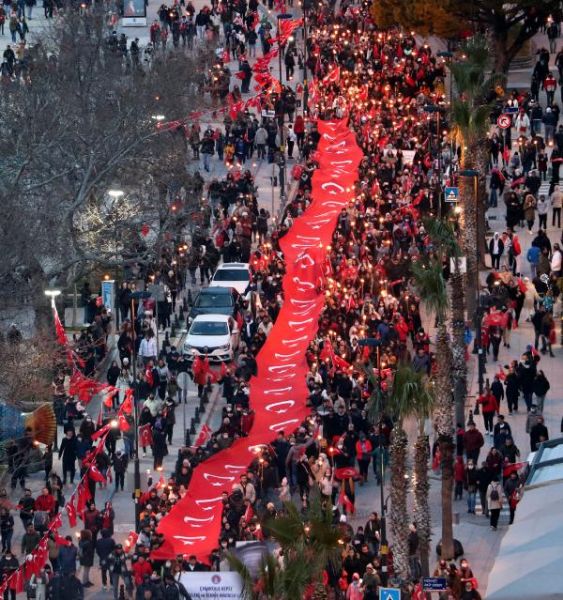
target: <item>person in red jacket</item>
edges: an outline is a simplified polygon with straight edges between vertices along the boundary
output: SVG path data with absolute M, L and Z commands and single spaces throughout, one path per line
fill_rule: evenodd
M 199 355 L 198 354 L 193 363 L 192 368 L 193 379 L 198 387 L 198 397 L 201 398 L 205 387 L 207 385 L 210 371 L 209 359 L 207 355 L 207 348 L 204 349 L 205 356 Z
M 547 98 L 547 102 L 548 106 L 553 106 L 554 97 L 557 85 L 557 81 L 551 73 L 548 74 L 543 81 L 542 86 L 546 92 Z
M 43 511 L 49 513 L 49 519 L 52 518 L 55 512 L 56 502 L 54 496 L 50 494 L 48 488 L 45 487 L 35 501 L 35 511 Z
M 487 385 L 483 394 L 479 396 L 477 403 L 482 405 L 482 410 L 485 430 L 487 435 L 493 435 L 495 413 L 497 413 L 499 409 L 498 403 L 496 397 L 491 392 Z
M 370 440 L 366 438 L 365 433 L 360 432 L 358 440 L 355 445 L 356 455 L 358 462 L 360 474 L 362 478 L 360 485 L 367 481 L 369 462 L 370 464 L 371 455 L 373 448 Z
M 131 568 L 133 575 L 135 586 L 138 586 L 142 584 L 145 576 L 146 575 L 150 576 L 153 572 L 153 568 L 150 562 L 148 562 L 144 556 L 140 555 L 137 561 L 132 564 Z
M 475 424 L 472 420 L 468 425 L 463 437 L 463 445 L 465 450 L 467 461 L 472 460 L 474 464 L 479 464 L 478 461 L 480 450 L 484 444 L 484 438 L 480 431 L 476 428 Z
M 464 462 L 462 456 L 457 456 L 456 461 L 454 467 L 454 473 L 455 489 L 454 500 L 462 500 L 463 496 L 463 487 L 465 479 L 465 467 Z

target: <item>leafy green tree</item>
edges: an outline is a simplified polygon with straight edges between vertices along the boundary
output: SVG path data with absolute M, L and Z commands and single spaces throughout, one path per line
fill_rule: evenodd
M 292 502 L 284 503 L 285 514 L 274 519 L 269 519 L 262 524 L 266 533 L 278 542 L 282 551 L 282 558 L 278 559 L 271 554 L 266 554 L 261 561 L 257 577 L 253 577 L 246 566 L 232 553 L 228 557 L 231 567 L 242 576 L 244 587 L 244 599 L 249 600 L 292 600 L 303 597 L 305 591 L 312 588 L 317 598 L 320 598 L 319 591 L 322 584 L 323 571 L 330 565 L 337 569 L 341 561 L 340 551 L 342 546 L 338 531 L 332 524 L 332 511 L 317 499 L 313 499 L 305 519 Z

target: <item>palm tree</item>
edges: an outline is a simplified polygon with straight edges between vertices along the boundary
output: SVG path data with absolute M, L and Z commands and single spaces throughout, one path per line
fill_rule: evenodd
M 417 290 L 428 312 L 435 314 L 437 321 L 437 328 L 435 352 L 436 356 L 436 371 L 433 377 L 434 387 L 434 423 L 438 438 L 442 460 L 442 482 L 441 493 L 442 515 L 442 558 L 451 558 L 454 554 L 452 508 L 453 474 L 454 407 L 452 393 L 452 351 L 449 344 L 446 321 L 446 315 L 448 307 L 448 297 L 441 262 L 433 261 L 428 264 L 413 263 L 411 267 Z
M 409 415 L 416 417 L 418 424 L 418 434 L 414 449 L 414 476 L 413 481 L 414 503 L 414 521 L 416 525 L 419 541 L 420 554 L 423 576 L 429 576 L 429 561 L 431 534 L 431 522 L 428 498 L 429 486 L 428 478 L 429 454 L 428 440 L 424 431 L 425 420 L 431 414 L 433 399 L 428 387 L 425 374 L 416 372 L 409 366 L 404 365 L 399 367 L 394 377 L 391 399 L 392 408 Z M 406 481 L 406 473 L 403 466 L 403 473 L 398 472 L 396 476 L 397 481 Z M 398 503 L 406 505 L 406 499 Z M 399 533 L 405 533 L 401 527 Z M 398 491 L 403 492 L 403 486 Z M 395 490 L 394 484 L 391 490 Z M 402 518 L 404 524 L 404 514 Z
M 468 312 L 471 316 L 476 308 L 476 286 L 478 285 L 479 255 L 484 259 L 485 251 L 484 236 L 486 185 L 485 181 L 488 160 L 487 135 L 492 107 L 491 93 L 505 79 L 497 74 L 487 78 L 486 74 L 490 58 L 490 54 L 484 36 L 475 36 L 462 47 L 467 60 L 451 63 L 450 69 L 459 96 L 452 101 L 451 115 L 454 135 L 462 151 L 460 165 L 463 171 L 478 171 L 478 183 L 475 187 L 474 176 L 461 176 L 459 181 L 461 214 L 460 222 L 463 233 L 463 247 L 467 260 L 467 298 Z
M 332 526 L 332 512 L 329 506 L 322 506 L 318 499 L 313 499 L 305 522 L 294 504 L 289 502 L 284 504 L 285 514 L 274 519 L 268 519 L 263 525 L 265 531 L 278 542 L 283 552 L 283 563 L 270 554 L 265 555 L 260 564 L 257 577 L 253 577 L 247 567 L 233 553 L 227 556 L 232 569 L 239 573 L 243 581 L 244 587 L 243 593 L 246 600 L 292 600 L 296 598 L 302 598 L 306 590 L 313 587 L 316 598 L 321 598 L 319 587 L 322 581 L 322 573 L 329 565 L 337 569 L 341 560 L 340 552 L 341 542 L 337 529 Z
M 459 262 L 454 260 L 454 269 L 450 275 L 449 281 L 451 292 L 452 357 L 455 410 L 455 416 L 456 422 L 463 423 L 465 418 L 465 403 L 467 392 L 467 367 L 465 355 L 465 297 L 463 281 L 463 276 L 460 271 Z M 449 257 L 460 258 L 461 250 L 453 227 L 449 222 L 435 219 L 424 219 L 424 226 L 429 236 L 436 246 L 441 260 L 449 260 Z
M 408 537 L 409 533 L 407 513 L 408 475 L 407 469 L 408 439 L 403 426 L 403 421 L 410 412 L 410 396 L 405 393 L 405 388 L 402 384 L 403 375 L 400 368 L 395 375 L 392 391 L 389 400 L 389 412 L 393 414 L 394 424 L 391 434 L 390 453 L 390 468 L 391 472 L 390 489 L 391 506 L 390 511 L 390 525 L 393 542 L 393 566 L 397 577 L 403 580 L 407 580 L 410 574 L 409 567 Z

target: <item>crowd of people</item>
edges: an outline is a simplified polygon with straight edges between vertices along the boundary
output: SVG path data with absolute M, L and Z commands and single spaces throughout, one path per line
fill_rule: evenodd
M 90 568 L 98 563 L 104 588 L 111 586 L 116 600 L 123 589 L 139 600 L 189 597 L 178 581 L 179 572 L 229 569 L 227 554 L 239 540 L 262 540 L 269 535 L 261 524 L 285 512 L 285 501 L 297 502 L 305 520 L 312 501 L 318 497 L 333 511 L 333 523 L 342 533 L 341 569 L 327 569 L 327 582 L 338 598 L 373 600 L 381 583 L 394 574 L 391 559 L 388 573 L 382 569 L 380 516 L 374 512 L 363 526 L 351 526 L 357 488 L 372 479 L 384 484 L 395 415 L 385 414 L 374 423 L 365 410 L 374 387 L 362 367 L 375 360 L 376 349 L 359 343 L 364 338 L 377 338 L 383 392 L 398 365 L 405 362 L 431 378 L 435 367 L 431 329 L 425 328 L 409 264 L 433 251 L 421 217 L 438 212 L 440 200 L 437 150 L 443 135 L 422 108 L 442 95 L 445 68 L 427 45 L 419 46 L 413 36 L 371 28 L 364 10 L 345 1 L 335 10 L 323 5 L 311 10 L 307 65 L 317 81 L 311 91 L 310 115 L 324 119 L 347 116 L 365 155 L 359 169 L 355 201 L 341 211 L 327 258 L 331 273 L 318 332 L 307 353 L 310 416 L 296 431 L 281 431 L 225 495 L 222 528 L 216 550 L 207 558 L 187 554 L 164 562 L 150 557 L 164 542 L 157 530 L 159 522 L 186 493 L 194 467 L 248 433 L 254 420 L 248 382 L 257 371 L 256 357 L 277 319 L 283 299 L 284 265 L 278 242 L 311 202 L 311 178 L 316 166 L 315 150 L 320 136 L 314 121 L 296 113 L 295 93 L 288 85 L 268 95 L 264 106 L 276 116 L 260 118 L 248 110 L 225 116 L 224 131 L 191 126 L 185 131 L 195 159 L 202 157 L 205 171 L 213 154 L 237 168 L 208 184 L 204 222 L 194 233 L 190 247 L 165 251 L 152 270 L 136 274 L 164 291 L 161 299 L 137 300 L 131 283 L 124 283 L 117 296 L 121 322 L 117 356 L 107 371 L 107 382 L 124 390 L 134 385 L 139 405 L 139 447 L 154 456 L 154 469 L 164 473 L 141 497 L 140 535 L 122 545 L 114 540 L 112 503 L 96 508 L 94 484 L 77 546 L 71 536 L 51 541 L 48 566 L 30 584 L 30 598 L 79 597 L 90 584 Z M 526 406 L 530 451 L 549 438 L 542 416 L 550 384 L 540 367 L 555 343 L 553 311 L 560 294 L 561 249 L 544 234 L 551 203 L 553 227 L 560 217 L 561 199 L 557 183 L 558 124 L 538 116 L 538 96 L 514 117 L 520 150 L 507 156 L 505 138 L 491 136 L 491 208 L 503 197 L 507 207 L 507 229 L 489 241 L 493 269 L 486 282 L 491 300 L 483 320 L 482 337 L 493 362 L 510 351 L 510 332 L 518 326 L 529 287 L 523 279 L 522 246 L 516 228 L 533 229 L 537 211 L 540 229 L 526 255 L 533 277 L 535 338 L 523 355 L 500 369 L 485 387 L 467 424 L 458 423 L 455 466 L 456 500 L 466 497 L 468 514 L 477 514 L 477 503 L 495 531 L 505 505 L 513 521 L 520 492 L 519 470 L 526 451 L 517 447 L 501 404 L 506 400 L 509 417 L 517 413 L 521 396 Z M 45 455 L 46 487 L 36 499 L 25 486 L 17 504 L 0 490 L 0 530 L 3 554 L 0 571 L 6 577 L 20 564 L 12 544 L 15 510 L 23 523 L 20 562 L 37 543 L 47 521 L 64 503 L 65 488 L 72 485 L 97 429 L 109 421 L 125 394 L 115 395 L 97 424 L 87 416 L 79 399 L 69 395 L 63 371 L 55 379 L 55 408 L 65 434 L 58 447 L 62 472 L 54 472 L 51 447 Z M 190 363 L 165 335 L 158 344 L 159 326 L 167 328 L 185 283 L 205 285 L 220 260 L 249 262 L 252 284 L 238 302 L 235 316 L 241 331 L 241 347 L 233 363 L 213 372 L 205 356 Z M 257 21 L 252 1 L 222 11 L 162 6 L 151 32 L 156 46 L 171 32 L 174 44 L 221 35 L 227 49 L 239 58 L 243 78 L 259 39 L 265 55 L 270 48 L 271 28 Z M 173 441 L 181 371 L 191 373 L 201 397 L 210 381 L 219 383 L 224 401 L 220 426 L 197 446 L 181 446 L 172 470 L 165 461 Z M 295 173 L 299 187 L 274 228 L 258 201 L 255 181 L 243 165 L 254 156 L 278 161 L 286 139 L 288 159 L 296 146 L 303 163 Z M 73 340 L 84 375 L 93 375 L 105 354 L 110 315 L 84 290 L 92 325 Z M 111 472 L 115 492 L 123 491 L 135 435 L 134 428 L 107 436 L 105 452 L 97 453 L 96 466 L 107 477 Z M 475 600 L 481 597 L 468 561 L 462 557 L 458 565 L 441 560 L 432 574 L 448 579 L 444 600 Z M 250 88 L 231 87 L 231 73 L 220 63 L 208 89 L 214 98 L 236 102 Z M 410 579 L 400 583 L 413 600 L 422 598 L 416 526 L 409 537 Z M 537 195 L 549 161 L 542 157 L 553 137 L 551 201 Z M 445 144 L 442 159 L 453 165 L 456 159 Z M 483 434 L 475 423 L 478 412 L 483 415 Z M 536 73 L 548 91 L 547 73 Z M 553 95 L 545 117 L 556 108 Z M 539 119 L 545 127 L 545 142 L 541 140 Z M 526 125 L 526 109 L 534 113 Z

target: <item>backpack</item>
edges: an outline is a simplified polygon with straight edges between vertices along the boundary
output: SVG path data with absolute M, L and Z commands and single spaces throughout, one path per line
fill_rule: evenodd
M 498 502 L 500 498 L 499 495 L 498 488 L 496 487 L 491 490 L 490 499 L 490 500 L 494 502 Z

